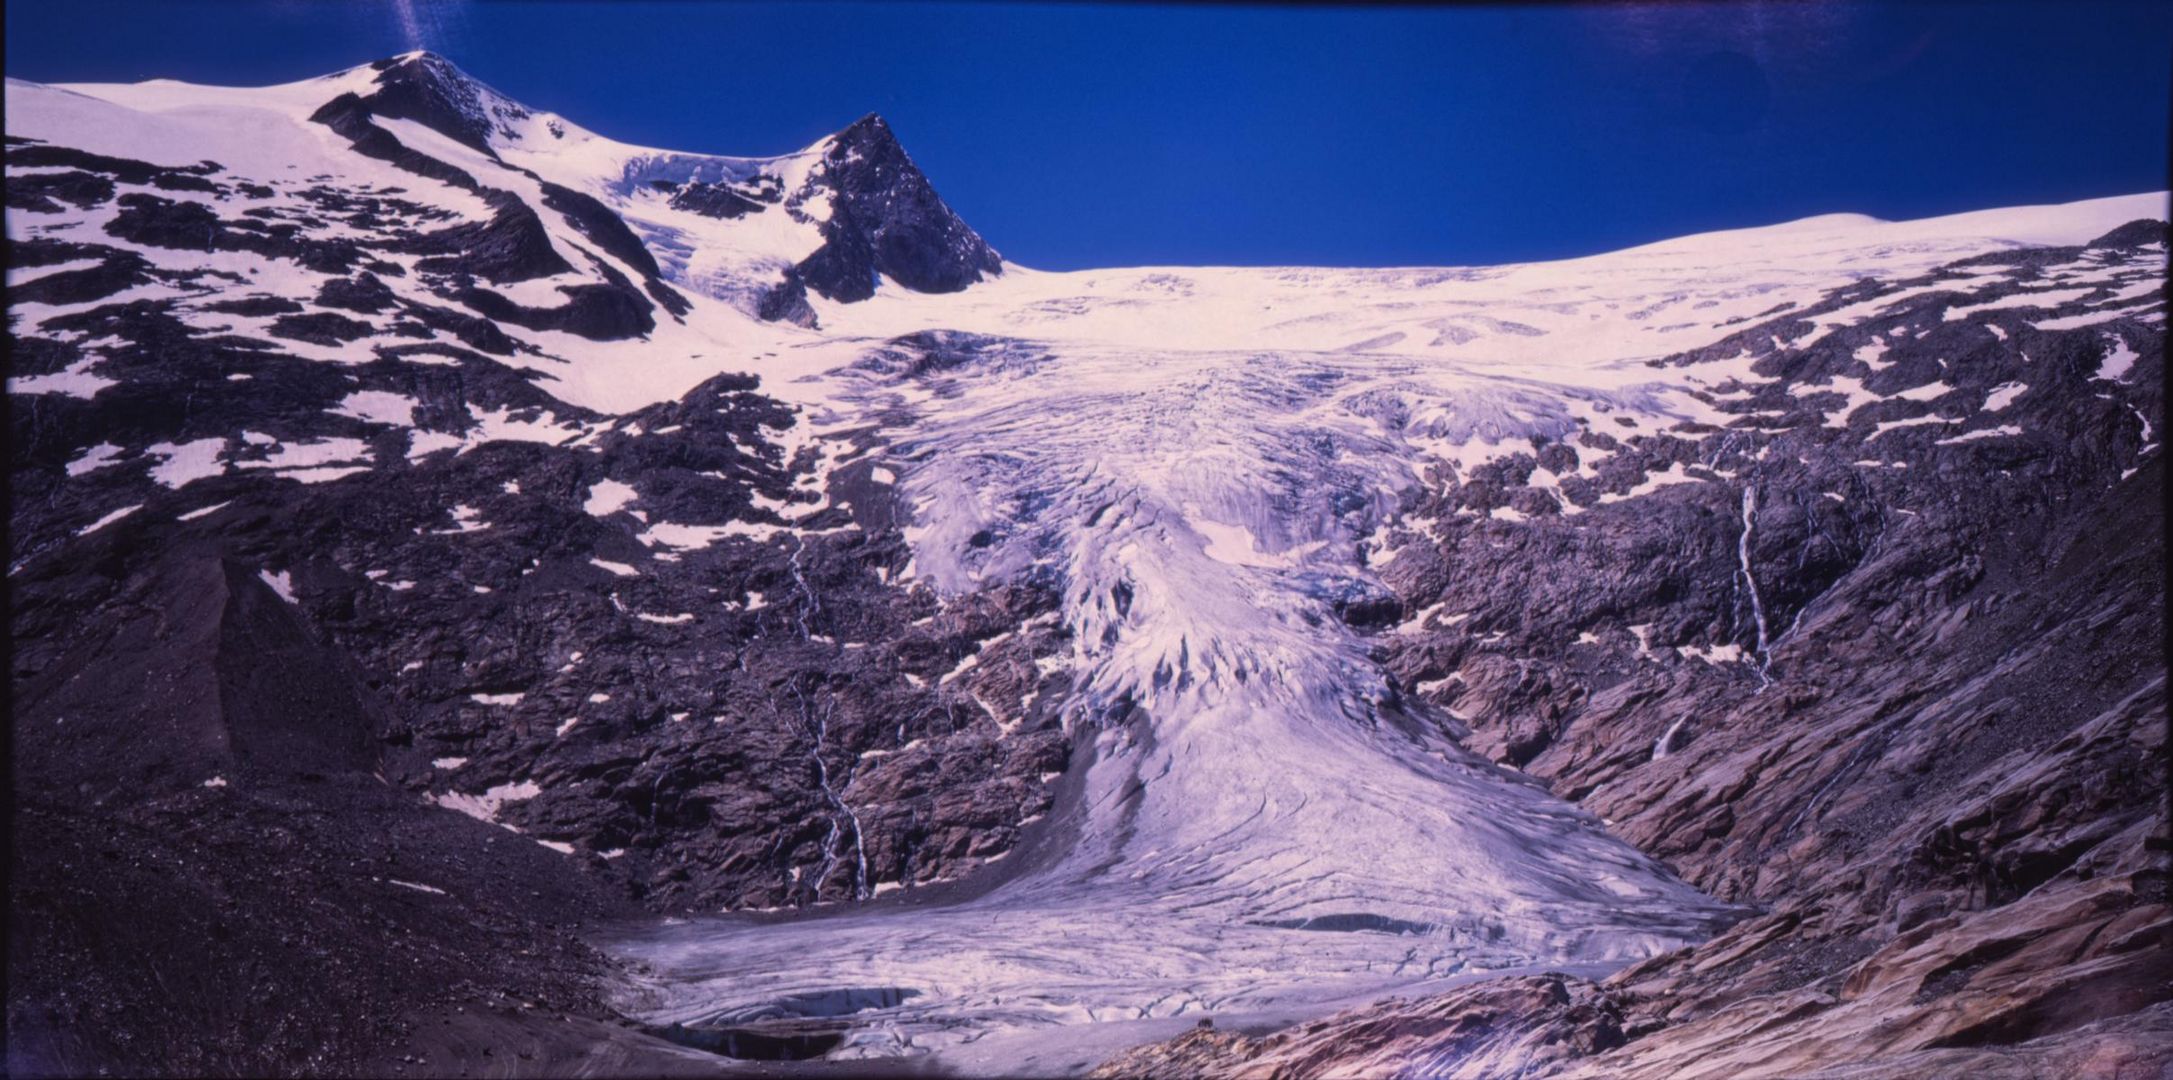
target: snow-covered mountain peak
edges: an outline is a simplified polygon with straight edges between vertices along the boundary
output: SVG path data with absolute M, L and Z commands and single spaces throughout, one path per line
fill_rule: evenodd
M 377 61 L 367 66 L 376 73 L 373 92 L 363 97 L 377 115 L 414 120 L 475 149 L 491 152 L 495 143 L 522 140 L 526 135 L 525 124 L 533 115 L 527 108 L 469 76 L 444 57 L 424 50 Z
M 88 103 L 66 104 L 47 91 L 62 90 L 146 115 L 130 117 L 102 111 L 94 129 L 132 132 L 105 152 L 143 154 L 144 145 L 208 150 L 172 161 L 265 159 L 266 166 L 283 172 L 303 143 L 320 142 L 327 126 L 373 155 L 442 183 L 462 175 L 484 188 L 522 189 L 540 182 L 598 201 L 597 209 L 618 217 L 648 254 L 634 257 L 640 272 L 652 258 L 663 281 L 722 300 L 749 316 L 814 325 L 810 294 L 842 304 L 868 299 L 885 279 L 911 292 L 954 292 L 1002 272 L 1001 257 L 943 202 L 882 118 L 871 113 L 807 147 L 776 156 L 743 157 L 636 146 L 598 135 L 561 116 L 526 105 L 476 79 L 441 55 L 419 50 L 296 83 L 257 88 L 206 87 L 166 80 L 130 84 L 10 85 L 11 112 L 27 109 L 30 127 L 45 130 L 44 113 L 81 112 Z M 270 136 L 285 144 L 276 154 L 253 154 L 248 144 Z M 349 165 L 324 172 L 335 177 L 357 172 Z

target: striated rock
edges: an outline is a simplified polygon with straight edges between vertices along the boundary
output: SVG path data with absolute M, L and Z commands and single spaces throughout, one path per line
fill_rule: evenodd
M 1541 1075 L 1561 1065 L 1622 1044 L 1620 1017 L 1609 997 L 1587 983 L 1558 975 L 1505 977 L 1477 982 L 1422 1002 L 1391 1000 L 1365 1011 L 1347 1013 L 1256 1038 L 1201 1029 L 1173 1041 L 1138 1049 L 1102 1064 L 1090 1076 L 1158 1078 L 1203 1077 L 1287 1078 L 1325 1076 L 1414 1076 L 1464 1078 Z

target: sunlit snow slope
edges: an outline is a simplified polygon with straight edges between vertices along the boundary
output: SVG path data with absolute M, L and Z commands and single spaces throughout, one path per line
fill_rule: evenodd
M 1378 541 L 1431 468 L 1469 468 L 1599 421 L 1634 432 L 1718 419 L 1707 391 L 1752 377 L 1750 355 L 1681 368 L 1646 362 L 1718 341 L 1739 324 L 1865 276 L 1901 277 L 1967 256 L 2025 244 L 2074 243 L 2166 209 L 2158 194 L 1893 224 L 1848 215 L 1703 236 L 1568 262 L 1460 270 L 1140 269 L 1053 274 L 983 263 L 973 279 L 910 290 L 879 270 L 871 297 L 808 295 L 806 326 L 758 319 L 779 275 L 826 244 L 828 142 L 782 159 L 725 158 L 628 148 L 476 89 L 472 144 L 415 120 L 379 118 L 405 144 L 541 203 L 546 182 L 600 199 L 632 227 L 691 306 L 637 340 L 598 342 L 549 331 L 519 334 L 560 400 L 610 413 L 677 396 L 711 373 L 746 369 L 808 412 L 814 432 L 873 431 L 912 502 L 913 578 L 946 597 L 1029 577 L 1060 589 L 1074 646 L 1067 720 L 1085 746 L 1039 842 L 1016 856 L 1010 879 L 954 904 L 877 906 L 796 921 L 701 920 L 660 927 L 618 943 L 657 975 L 635 1005 L 651 1021 L 692 1023 L 880 1008 L 844 1053 L 891 1054 L 954 1043 L 1003 1027 L 1311 1007 L 1488 969 L 1630 962 L 1704 938 L 1730 914 L 1537 784 L 1459 748 L 1457 718 L 1399 693 L 1370 656 L 1365 609 L 1385 593 L 1373 572 L 1396 555 Z M 168 84 L 9 89 L 10 132 L 271 178 L 300 170 L 392 183 L 306 116 L 371 77 L 359 72 L 268 90 L 216 90 Z M 414 198 L 480 214 L 473 195 L 397 174 Z M 737 216 L 698 213 L 678 194 L 697 182 Z M 559 243 L 588 242 L 546 214 Z M 1690 480 L 1676 470 L 1632 490 Z

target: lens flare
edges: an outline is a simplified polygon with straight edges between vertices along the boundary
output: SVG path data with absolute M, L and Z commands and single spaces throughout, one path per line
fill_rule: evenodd
M 463 5 L 457 0 L 391 0 L 400 35 L 408 51 L 428 50 L 445 53 L 457 35 Z

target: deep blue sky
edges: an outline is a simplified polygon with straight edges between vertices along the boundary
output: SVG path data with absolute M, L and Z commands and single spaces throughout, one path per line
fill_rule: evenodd
M 1019 4 L 450 2 L 11 0 L 6 6 L 8 74 L 41 81 L 177 79 L 228 84 L 287 82 L 409 49 L 415 37 L 513 97 L 619 139 L 678 149 L 761 155 L 796 149 L 870 111 L 882 112 L 952 206 L 1013 261 L 1053 269 L 1132 264 L 1476 264 L 1589 253 L 1680 234 L 1848 210 L 1895 218 L 2164 188 L 2173 4 L 2061 2 L 1883 5 L 1771 3 L 1736 6 L 1370 8 Z

